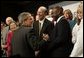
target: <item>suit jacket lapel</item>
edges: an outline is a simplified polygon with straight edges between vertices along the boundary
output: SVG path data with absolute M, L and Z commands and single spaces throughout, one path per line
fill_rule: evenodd
M 39 21 L 37 21 L 36 25 L 37 25 L 36 29 L 37 27 L 38 36 L 39 34 Z
M 43 25 L 40 33 L 44 33 L 47 26 L 47 20 L 45 18 Z
M 36 26 L 34 26 L 36 34 L 39 36 L 39 21 L 35 21 L 34 25 Z

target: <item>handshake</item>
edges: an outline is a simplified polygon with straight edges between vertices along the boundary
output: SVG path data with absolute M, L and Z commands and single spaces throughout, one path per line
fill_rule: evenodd
M 43 40 L 48 41 L 49 39 L 49 35 L 47 34 L 43 34 L 42 38 L 43 36 Z

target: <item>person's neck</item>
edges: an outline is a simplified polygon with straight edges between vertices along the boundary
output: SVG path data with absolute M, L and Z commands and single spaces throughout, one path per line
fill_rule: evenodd
M 60 16 L 56 16 L 55 19 L 56 22 L 57 20 Z

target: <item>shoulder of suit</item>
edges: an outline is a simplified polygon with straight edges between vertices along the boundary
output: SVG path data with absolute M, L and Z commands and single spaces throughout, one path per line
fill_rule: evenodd
M 49 20 L 45 18 L 45 21 L 51 23 L 51 21 L 49 21 Z
M 40 22 L 38 21 L 34 21 L 34 24 Z
M 67 21 L 68 22 L 63 16 L 60 21 Z
M 65 18 L 61 18 L 61 20 L 57 23 L 60 23 L 69 24 L 69 23 Z

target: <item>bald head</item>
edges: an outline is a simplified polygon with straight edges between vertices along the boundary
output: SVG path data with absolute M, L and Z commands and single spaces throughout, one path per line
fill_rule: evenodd
M 83 3 L 81 2 L 78 6 L 77 11 L 77 15 L 78 19 L 82 19 L 83 17 Z
M 43 6 L 41 6 L 41 8 L 40 6 L 38 10 L 41 10 L 45 12 L 47 11 L 47 8 Z
M 44 17 L 45 19 L 45 17 L 47 14 L 47 8 L 43 6 L 42 6 L 38 8 L 37 15 L 38 15 L 40 20 L 42 20 Z

